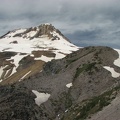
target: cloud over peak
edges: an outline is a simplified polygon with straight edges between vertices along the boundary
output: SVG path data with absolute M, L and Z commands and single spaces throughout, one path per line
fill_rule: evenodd
M 12 29 L 19 28 L 35 26 L 40 24 L 48 22 L 53 24 L 54 25 L 59 29 L 66 35 L 70 38 L 72 42 L 77 44 L 77 45 L 81 46 L 81 42 L 83 46 L 92 45 L 107 45 L 113 47 L 120 47 L 118 44 L 120 44 L 119 40 L 120 38 L 119 32 L 120 30 L 120 13 L 119 15 L 120 10 L 119 3 L 120 5 L 120 0 L 70 0 L 43 0 L 12 0 L 5 0 L 1 2 L 0 7 L 0 35 L 1 35 Z

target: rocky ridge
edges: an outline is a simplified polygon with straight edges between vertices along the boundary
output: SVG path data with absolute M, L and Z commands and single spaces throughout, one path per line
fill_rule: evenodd
M 109 106 L 116 101 L 119 97 L 120 91 L 119 76 L 115 76 L 113 77 L 110 71 L 105 69 L 104 66 L 108 66 L 114 69 L 114 73 L 120 73 L 119 65 L 115 65 L 115 61 L 119 58 L 119 53 L 115 50 L 111 48 L 107 47 L 86 47 L 79 50 L 68 55 L 64 58 L 59 60 L 53 60 L 44 64 L 43 71 L 39 73 L 34 76 L 27 78 L 20 82 L 13 85 L 3 87 L 1 91 L 10 91 L 9 93 L 5 92 L 3 96 L 0 97 L 0 100 L 7 98 L 6 102 L 1 102 L 1 106 L 5 105 L 8 107 L 1 109 L 0 114 L 5 118 L 11 116 L 12 113 L 8 112 L 13 110 L 8 103 L 11 102 L 14 106 L 17 96 L 13 99 L 8 100 L 8 96 L 14 97 L 13 93 L 16 94 L 10 89 L 15 88 L 14 92 L 17 90 L 17 94 L 21 93 L 20 96 L 21 97 L 23 93 L 29 95 L 31 100 L 27 102 L 29 103 L 25 105 L 27 107 L 31 117 L 29 119 L 44 120 L 81 120 L 85 119 L 86 120 L 90 119 L 93 120 L 93 118 L 99 120 L 104 119 L 108 120 L 111 118 L 106 116 L 108 114 L 110 114 L 109 109 L 107 114 L 105 115 L 105 108 Z M 44 93 L 50 95 L 47 101 L 43 101 L 43 103 L 38 106 L 36 100 L 40 101 L 42 100 L 38 98 Z M 19 113 L 15 116 L 11 117 L 11 119 L 22 119 L 23 116 L 27 119 L 26 114 L 20 117 L 19 118 Z M 98 116 L 100 111 L 103 111 L 104 116 L 102 118 Z M 119 113 L 119 109 L 116 110 L 113 106 L 113 117 L 115 112 Z M 39 97 L 37 94 L 35 99 L 35 93 L 31 92 L 34 90 L 39 93 Z M 31 114 L 31 109 L 38 114 Z M 2 110 L 6 110 L 9 114 L 1 114 L 5 112 Z M 120 117 L 118 113 L 115 118 Z M 24 97 L 25 102 L 28 98 Z M 115 104 L 119 104 L 118 100 Z M 34 105 L 37 108 L 33 108 Z M 102 113 L 99 114 L 102 116 Z
M 64 38 L 69 41 L 60 31 L 53 26 L 51 25 L 53 24 L 45 23 L 47 24 L 42 24 L 36 27 L 33 27 L 25 29 L 19 29 L 11 31 L 10 31 L 4 35 L 0 37 L 2 40 L 2 38 L 11 37 L 18 37 L 29 38 L 31 40 L 35 38 L 38 38 L 44 36 L 42 35 L 47 35 L 49 39 L 56 40 L 56 39 L 60 40 L 60 37 L 54 34 L 56 34 L 57 33 Z

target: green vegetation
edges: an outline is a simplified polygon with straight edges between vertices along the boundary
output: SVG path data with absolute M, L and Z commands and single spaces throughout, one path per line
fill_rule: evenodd
M 76 72 L 74 78 L 75 80 L 80 74 L 81 73 L 85 71 L 85 72 L 90 71 L 91 73 L 92 68 L 95 68 L 95 63 L 96 65 L 95 61 L 94 63 L 85 64 L 84 63 L 82 67 L 76 69 Z

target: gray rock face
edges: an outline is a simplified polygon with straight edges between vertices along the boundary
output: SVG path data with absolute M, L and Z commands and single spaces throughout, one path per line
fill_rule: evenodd
M 31 92 L 24 88 L 18 88 L 13 85 L 12 86 L 2 87 L 0 87 L 0 119 L 3 120 L 39 120 L 40 116 L 40 112 L 38 107 L 35 103 L 34 101 L 35 95 L 31 93 Z
M 16 113 L 16 117 L 15 119 L 19 116 L 23 116 L 23 118 L 28 114 L 30 120 L 59 120 L 57 119 L 66 120 L 75 120 L 88 119 L 86 118 L 92 115 L 89 113 L 95 113 L 99 110 L 106 106 L 116 97 L 115 93 L 119 93 L 118 89 L 113 90 L 117 86 L 119 86 L 119 78 L 113 78 L 110 72 L 104 69 L 103 66 L 109 66 L 113 67 L 116 71 L 120 73 L 120 68 L 114 65 L 113 63 L 118 57 L 118 53 L 111 48 L 107 47 L 88 47 L 80 49 L 80 50 L 68 55 L 64 58 L 59 60 L 53 60 L 45 64 L 42 72 L 37 74 L 14 85 L 16 87 L 11 92 L 7 93 L 6 90 L 11 91 L 12 87 L 2 87 L 0 88 L 2 92 L 0 94 L 0 102 L 0 106 L 6 106 L 7 108 L 1 108 L 1 113 L 5 113 L 2 116 L 11 116 L 13 108 L 11 108 L 9 103 L 13 103 L 18 102 L 18 107 L 14 110 L 21 110 L 23 113 Z M 36 97 L 32 94 L 32 90 L 36 90 L 41 93 L 49 93 L 50 97 L 47 101 L 43 103 L 38 107 L 35 103 L 34 98 Z M 70 83 L 73 85 L 70 87 L 66 87 Z M 8 97 L 5 98 L 6 94 L 8 96 L 10 95 L 12 99 Z M 101 102 L 102 99 L 107 104 L 103 104 L 104 102 Z M 87 109 L 83 106 L 90 106 Z M 6 109 L 7 109 L 8 113 L 7 115 L 5 112 Z M 24 115 L 24 110 L 28 112 Z M 24 101 L 30 101 L 26 104 Z M 88 111 L 85 113 L 81 111 Z M 18 101 L 23 100 L 23 102 Z M 35 110 L 38 112 L 33 112 Z M 89 110 L 93 110 L 92 112 Z M 103 107 L 96 107 L 101 106 Z M 38 113 L 37 114 L 32 113 Z M 29 118 L 24 118 L 27 119 Z

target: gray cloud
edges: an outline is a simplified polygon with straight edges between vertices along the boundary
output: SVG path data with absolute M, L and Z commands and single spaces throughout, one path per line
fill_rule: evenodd
M 44 23 L 48 22 L 53 24 L 56 28 L 60 29 L 63 34 L 70 38 L 72 42 L 80 46 L 97 45 L 105 45 L 113 47 L 120 48 L 120 37 L 119 33 L 120 29 L 120 13 L 119 15 L 120 9 L 120 0 L 70 0 L 39 0 L 5 0 L 1 2 L 0 7 L 0 35 L 4 34 L 5 33 L 10 30 L 12 30 L 18 28 L 24 28 L 38 25 Z

